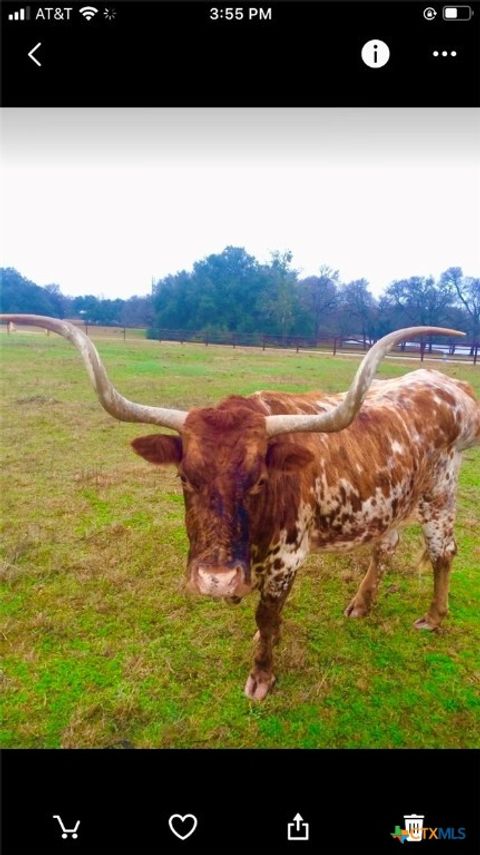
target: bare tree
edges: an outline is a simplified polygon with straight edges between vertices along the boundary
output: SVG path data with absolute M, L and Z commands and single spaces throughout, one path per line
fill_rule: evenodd
M 340 296 L 342 313 L 350 325 L 350 332 L 354 332 L 361 333 L 363 340 L 364 347 L 366 349 L 367 339 L 371 340 L 374 334 L 377 304 L 375 299 L 368 289 L 368 282 L 364 279 L 359 279 L 351 282 L 343 286 Z
M 323 264 L 319 269 L 319 276 L 311 276 L 299 281 L 299 294 L 301 303 L 308 313 L 313 326 L 314 338 L 318 341 L 322 329 L 327 325 L 337 306 L 338 300 L 339 271 L 331 268 Z
M 458 306 L 462 307 L 466 315 L 467 327 L 467 331 L 472 335 L 472 346 L 471 351 L 473 352 L 475 344 L 480 344 L 480 278 L 464 277 L 461 267 L 451 267 L 442 274 L 440 281 L 447 287 L 451 288 L 455 296 L 455 301 Z
M 413 276 L 408 279 L 400 280 L 392 282 L 385 291 L 385 298 L 399 310 L 399 315 L 409 324 L 432 326 L 445 326 L 448 321 L 449 311 L 453 304 L 453 293 L 450 284 L 441 282 L 435 283 L 434 277 L 423 277 Z M 432 343 L 430 339 L 428 350 L 432 350 Z

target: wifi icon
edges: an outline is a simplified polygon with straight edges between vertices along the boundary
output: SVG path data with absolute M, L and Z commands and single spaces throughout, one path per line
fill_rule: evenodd
M 80 7 L 79 11 L 88 22 L 97 14 L 99 10 L 92 6 L 85 6 L 81 8 Z

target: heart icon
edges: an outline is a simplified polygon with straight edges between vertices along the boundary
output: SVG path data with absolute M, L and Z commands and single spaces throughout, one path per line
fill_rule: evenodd
M 183 816 L 179 814 L 174 814 L 169 818 L 168 822 L 170 829 L 175 836 L 182 840 L 186 839 L 193 834 L 197 827 L 198 821 L 196 817 L 190 813 Z M 187 826 L 191 826 L 189 830 Z

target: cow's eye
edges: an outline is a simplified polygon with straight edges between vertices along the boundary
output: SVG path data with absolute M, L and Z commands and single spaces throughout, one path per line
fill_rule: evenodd
M 267 478 L 266 476 L 262 476 L 250 490 L 250 494 L 256 495 L 255 494 L 260 492 L 266 483 L 267 482 Z
M 201 489 L 201 485 L 196 482 L 195 484 L 182 472 L 177 472 L 177 477 L 181 480 L 182 487 L 185 491 L 193 493 L 198 493 Z

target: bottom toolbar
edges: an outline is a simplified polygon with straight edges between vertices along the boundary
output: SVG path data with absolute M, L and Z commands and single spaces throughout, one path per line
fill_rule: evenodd
M 479 855 L 478 819 L 480 751 L 364 750 L 161 750 L 10 750 L 2 752 L 2 855 L 111 855 L 176 855 L 181 852 L 191 855 L 283 855 L 287 853 L 325 853 L 329 855 L 385 855 L 401 851 L 399 843 L 425 843 L 425 851 L 438 851 L 438 855 Z

